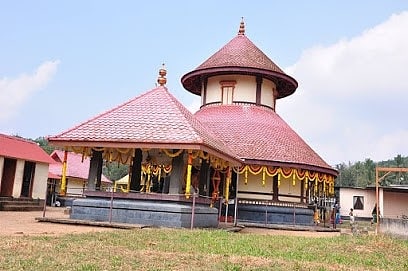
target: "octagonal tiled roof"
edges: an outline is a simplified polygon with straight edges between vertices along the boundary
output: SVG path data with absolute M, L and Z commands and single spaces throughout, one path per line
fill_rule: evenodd
M 245 163 L 251 163 L 287 165 L 325 172 L 330 174 L 337 175 L 337 172 L 324 161 L 283 119 L 270 108 L 250 104 L 246 105 L 207 105 L 194 114 L 201 122 L 211 128 L 215 134 L 227 144 L 240 158 L 244 159 Z
M 145 93 L 125 103 L 82 123 L 75 127 L 55 136 L 49 138 L 50 143 L 68 146 L 90 144 L 101 147 L 106 146 L 145 148 L 172 148 L 177 149 L 194 148 L 198 149 L 201 145 L 216 154 L 224 154 L 228 158 L 237 162 L 239 160 L 230 149 L 195 118 L 193 114 L 186 109 L 174 96 L 169 93 L 166 87 L 160 86 Z
M 240 30 L 237 36 L 230 41 L 218 51 L 200 65 L 193 71 L 183 76 L 181 80 L 184 87 L 191 92 L 200 95 L 203 78 L 215 75 L 224 74 L 241 74 L 258 75 L 274 81 L 277 86 L 278 98 L 282 98 L 291 94 L 295 91 L 298 85 L 295 79 L 287 75 L 266 55 L 250 40 L 245 35 L 245 31 Z M 241 22 L 241 28 L 243 28 L 243 22 Z

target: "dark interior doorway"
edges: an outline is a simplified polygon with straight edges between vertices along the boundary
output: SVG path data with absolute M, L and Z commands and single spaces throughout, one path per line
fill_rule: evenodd
M 5 158 L 4 161 L 3 172 L 0 187 L 0 196 L 7 197 L 11 197 L 13 192 L 14 180 L 17 160 L 13 159 Z
M 35 162 L 25 161 L 23 179 L 21 193 L 21 197 L 31 197 L 33 180 L 34 180 L 35 168 Z

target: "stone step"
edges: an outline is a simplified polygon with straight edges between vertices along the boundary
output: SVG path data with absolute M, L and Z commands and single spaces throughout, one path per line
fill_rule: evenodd
M 17 198 L 9 197 L 0 197 L 0 202 L 5 201 L 33 201 L 35 202 L 40 201 L 39 199 L 35 199 L 28 197 L 21 197 Z
M 23 212 L 30 211 L 39 211 L 43 210 L 43 206 L 35 205 L 24 205 L 16 204 L 12 205 L 10 204 L 6 204 L 8 205 L 1 206 L 0 210 L 3 211 L 25 211 Z
M 0 201 L 0 206 L 13 205 L 40 205 L 40 202 L 36 200 L 2 200 L 4 201 Z

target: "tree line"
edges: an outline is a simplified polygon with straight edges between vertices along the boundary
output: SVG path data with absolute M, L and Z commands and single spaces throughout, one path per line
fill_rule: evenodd
M 343 187 L 360 187 L 375 186 L 375 171 L 376 167 L 403 167 L 408 168 L 408 157 L 405 157 L 399 154 L 395 158 L 391 159 L 385 161 L 375 162 L 369 158 L 365 159 L 365 161 L 360 161 L 353 163 L 349 162 L 348 164 L 343 163 L 335 165 L 335 168 L 338 170 L 339 174 L 336 180 L 336 186 Z M 385 177 L 381 184 L 381 185 L 385 186 L 394 185 L 408 185 L 408 173 L 392 172 Z

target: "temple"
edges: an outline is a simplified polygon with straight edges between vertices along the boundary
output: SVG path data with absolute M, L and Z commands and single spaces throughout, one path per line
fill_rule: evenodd
M 234 219 L 235 223 L 299 224 L 311 226 L 317 204 L 322 205 L 334 196 L 334 179 L 338 174 L 277 114 L 277 101 L 294 93 L 298 85 L 295 79 L 287 75 L 245 36 L 245 26 L 242 20 L 237 36 L 194 70 L 184 75 L 181 79 L 184 88 L 194 94 L 201 96 L 201 109 L 192 115 L 166 88 L 166 70 L 164 66 L 159 70 L 158 87 L 49 139 L 50 144 L 90 157 L 90 167 L 85 198 L 73 200 L 71 218 L 112 221 L 174 227 L 216 227 L 220 219 Z M 108 192 L 101 189 L 102 165 L 113 161 L 129 165 L 128 185 L 123 189 Z
M 245 36 L 245 26 L 242 20 L 237 35 L 223 47 L 195 69 L 182 77 L 182 84 L 190 92 L 201 96 L 201 109 L 194 114 L 202 123 L 208 127 L 244 161 L 238 171 L 239 179 L 237 183 L 234 176 L 232 183 L 238 185 L 232 189 L 237 192 L 238 208 L 238 218 L 242 220 L 276 223 L 292 223 L 295 215 L 297 224 L 310 224 L 311 206 L 325 207 L 327 199 L 333 199 L 334 191 L 334 180 L 338 172 L 328 165 L 277 113 L 277 101 L 294 93 L 298 85 L 295 79 L 286 74 L 256 46 Z

